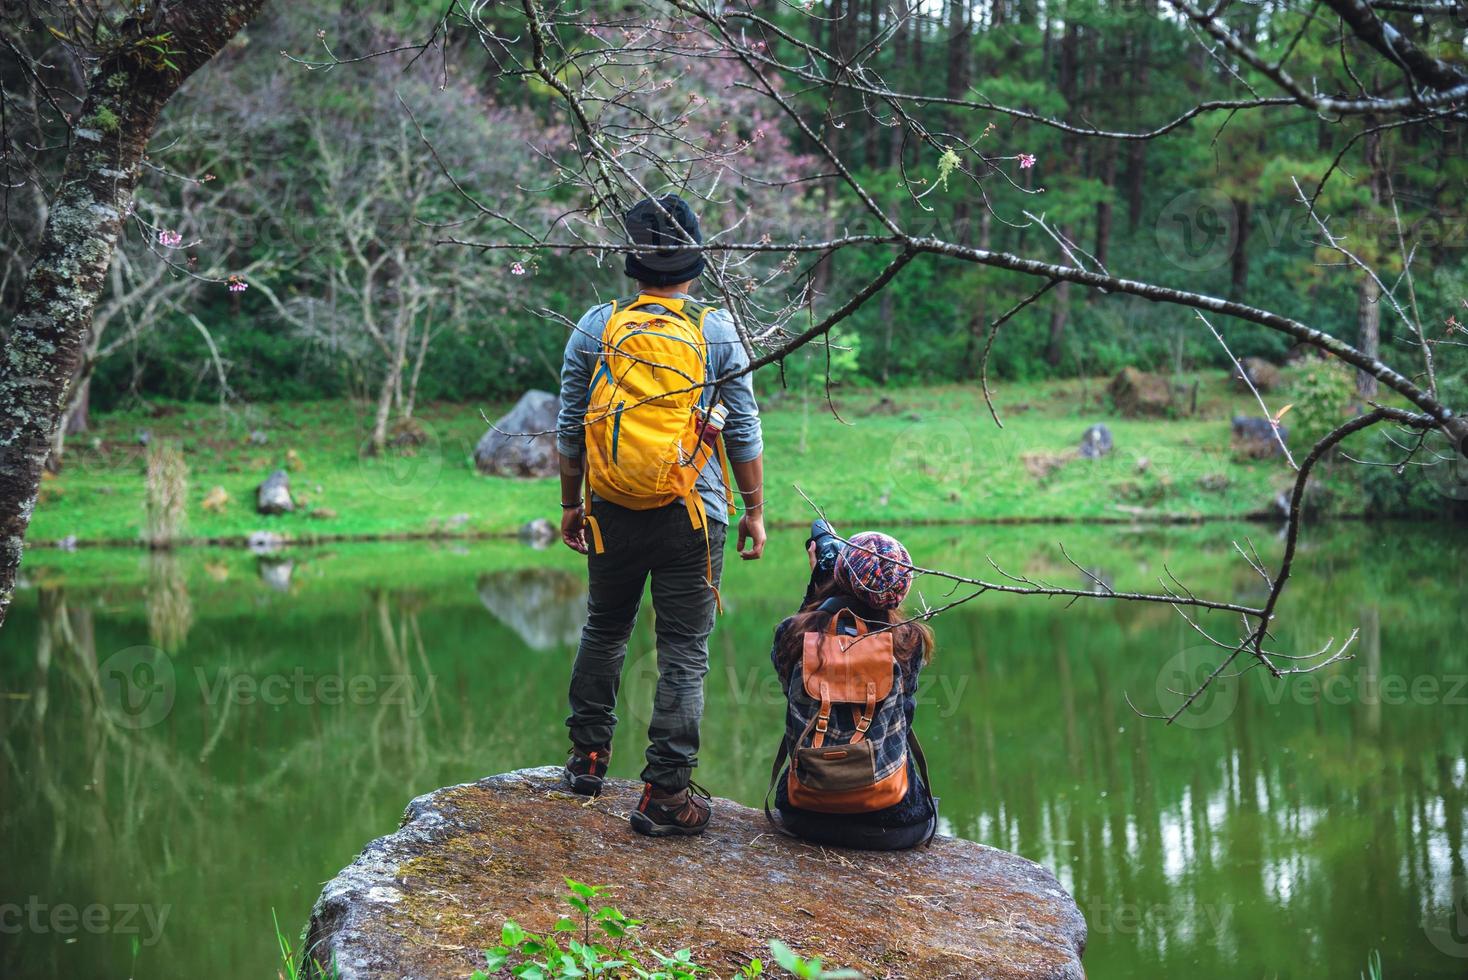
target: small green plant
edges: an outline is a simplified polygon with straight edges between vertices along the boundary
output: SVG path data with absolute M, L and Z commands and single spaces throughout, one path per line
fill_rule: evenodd
M 1382 967 L 1380 954 L 1378 950 L 1373 949 L 1368 958 L 1367 969 L 1365 973 L 1361 974 L 1362 980 L 1382 980 Z
M 276 937 L 281 959 L 279 975 L 283 980 L 302 980 L 307 976 L 324 980 L 337 980 L 339 973 L 334 961 L 327 967 L 319 961 L 313 960 L 312 969 L 304 974 L 300 970 L 300 957 L 296 954 L 288 937 L 282 932 L 274 908 L 272 908 L 272 918 L 276 933 Z
M 825 969 L 819 957 L 805 958 L 795 953 L 784 944 L 776 940 L 770 943 L 771 953 L 778 965 L 802 980 L 861 980 L 862 974 L 853 970 L 841 969 L 832 971 Z
M 694 963 L 689 948 L 666 955 L 645 945 L 637 935 L 642 921 L 627 917 L 618 908 L 598 903 L 607 886 L 592 886 L 566 878 L 568 893 L 564 899 L 580 916 L 561 916 L 550 935 L 529 932 L 510 919 L 503 923 L 499 945 L 484 951 L 489 972 L 505 971 L 524 980 L 561 980 L 565 978 L 632 977 L 642 980 L 690 980 L 710 972 Z M 470 980 L 488 980 L 489 973 L 477 969 Z

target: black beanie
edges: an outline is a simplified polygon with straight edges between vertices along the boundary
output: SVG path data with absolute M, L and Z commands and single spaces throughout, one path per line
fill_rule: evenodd
M 690 247 L 688 240 L 701 244 L 703 240 L 697 217 L 687 203 L 680 196 L 669 194 L 658 200 L 644 199 L 632 207 L 623 218 L 634 246 L 646 247 L 645 251 L 626 254 L 625 274 L 641 283 L 654 286 L 667 286 L 696 279 L 706 267 L 703 252 Z

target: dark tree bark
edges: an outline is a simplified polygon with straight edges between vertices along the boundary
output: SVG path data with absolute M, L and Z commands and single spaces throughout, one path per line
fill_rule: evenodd
M 193 0 L 156 5 L 147 13 L 128 19 L 98 59 L 76 120 L 59 187 L 27 278 L 0 366 L 0 625 L 8 609 L 44 465 L 67 404 L 68 386 L 80 366 L 85 338 L 138 179 L 143 157 L 163 107 L 191 74 L 208 62 L 262 7 L 265 0 Z M 142 39 L 168 34 L 174 68 L 159 67 L 140 55 Z
M 1248 240 L 1252 215 L 1252 203 L 1246 199 L 1233 199 L 1236 235 L 1231 256 L 1231 298 L 1239 298 L 1244 295 L 1247 285 L 1249 267 Z

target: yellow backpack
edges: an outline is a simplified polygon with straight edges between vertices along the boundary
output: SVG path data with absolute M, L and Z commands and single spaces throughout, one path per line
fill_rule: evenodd
M 712 369 L 702 324 L 710 309 L 678 298 L 642 295 L 630 301 L 615 301 L 601 339 L 601 353 L 591 381 L 586 416 L 586 477 L 589 490 L 605 500 L 636 510 L 648 510 L 684 499 L 694 528 L 706 530 L 706 515 L 696 484 L 698 474 L 713 452 L 719 456 L 732 513 L 732 497 L 721 440 L 713 450 L 702 438 L 706 424 L 698 404 Z M 604 551 L 599 527 L 593 515 L 587 494 L 587 521 L 596 553 Z

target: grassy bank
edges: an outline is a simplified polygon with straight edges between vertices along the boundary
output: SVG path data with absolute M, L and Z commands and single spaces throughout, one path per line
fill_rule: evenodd
M 839 391 L 834 414 L 824 399 L 773 391 L 774 377 L 762 377 L 770 521 L 788 524 L 809 521 L 812 510 L 794 489 L 797 485 L 840 523 L 1042 520 L 1188 520 L 1241 516 L 1264 511 L 1289 474 L 1282 460 L 1240 460 L 1228 448 L 1232 413 L 1259 414 L 1251 395 L 1234 391 L 1221 376 L 1202 377 L 1196 414 L 1166 421 L 1117 418 L 1106 397 L 1104 378 L 1001 386 L 995 400 L 1005 427 L 996 427 L 976 386 Z M 34 544 L 75 536 L 79 541 L 138 541 L 144 510 L 144 449 L 140 438 L 177 440 L 190 469 L 188 536 L 201 539 L 230 538 L 266 529 L 297 538 L 493 534 L 511 532 L 535 517 L 557 518 L 555 481 L 480 477 L 470 464 L 473 446 L 486 429 L 477 405 L 433 404 L 418 413 L 429 440 L 415 451 L 375 457 L 362 450 L 370 421 L 365 406 L 348 402 L 258 404 L 241 410 L 198 405 L 149 406 L 97 417 L 90 432 L 73 438 L 62 474 L 46 480 L 30 533 Z M 274 468 L 288 469 L 300 509 L 291 515 L 264 518 L 254 512 L 254 488 Z M 1115 451 L 1101 460 L 1070 459 L 1087 425 L 1104 421 L 1115 435 Z M 217 486 L 230 498 L 219 510 L 205 509 L 202 501 Z M 491 418 L 506 406 L 484 406 Z

